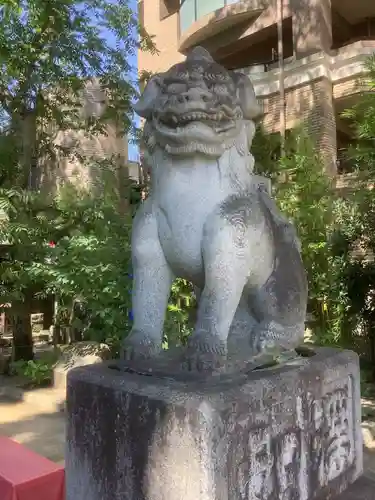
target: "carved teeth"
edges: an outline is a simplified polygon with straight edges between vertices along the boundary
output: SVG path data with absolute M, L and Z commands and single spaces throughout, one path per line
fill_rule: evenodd
M 236 110 L 231 109 L 230 107 L 224 104 L 220 107 L 222 107 L 222 109 L 227 115 L 232 117 L 235 113 Z
M 223 149 L 222 145 L 212 146 L 208 146 L 198 142 L 194 141 L 186 145 L 180 146 L 172 146 L 168 144 L 165 145 L 165 150 L 170 154 L 178 155 L 181 154 L 187 154 L 196 152 L 200 152 L 206 154 L 214 156 L 219 156 L 223 153 Z

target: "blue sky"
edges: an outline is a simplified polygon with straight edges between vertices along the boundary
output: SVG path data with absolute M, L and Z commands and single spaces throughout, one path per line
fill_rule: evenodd
M 138 161 L 139 154 L 138 147 L 132 144 L 129 144 L 129 160 L 134 161 Z M 130 64 L 134 67 L 136 72 L 137 72 L 138 64 L 137 55 L 133 56 L 131 56 L 129 60 Z M 130 6 L 137 16 L 138 11 L 137 6 L 137 0 L 130 0 Z
M 139 157 L 139 151 L 137 146 L 129 143 L 129 147 L 128 152 L 129 160 L 134 161 L 138 161 Z M 137 54 L 129 56 L 129 63 L 134 69 L 132 76 L 134 79 L 137 77 L 138 69 L 138 65 Z M 129 0 L 129 5 L 131 9 L 132 9 L 136 16 L 138 16 L 137 0 Z M 107 42 L 111 45 L 112 38 L 111 33 L 106 32 Z M 136 121 L 139 122 L 138 117 L 135 117 Z

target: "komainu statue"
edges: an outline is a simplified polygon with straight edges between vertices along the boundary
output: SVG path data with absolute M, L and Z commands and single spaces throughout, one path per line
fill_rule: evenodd
M 215 62 L 205 49 L 197 46 L 183 62 L 175 65 L 166 72 L 152 76 L 134 110 L 145 119 L 144 134 L 145 159 L 151 172 L 151 193 L 135 215 L 132 237 L 133 282 L 133 327 L 124 344 L 124 357 L 129 360 L 151 358 L 159 354 L 162 348 L 163 326 L 171 285 L 176 276 L 192 281 L 196 289 L 198 301 L 197 321 L 187 349 L 190 354 L 226 358 L 231 345 L 256 355 L 269 347 L 293 349 L 303 341 L 307 296 L 307 281 L 300 253 L 299 242 L 293 227 L 281 214 L 257 175 L 253 174 L 254 159 L 249 151 L 255 130 L 254 120 L 260 113 L 251 81 L 246 75 L 227 70 Z

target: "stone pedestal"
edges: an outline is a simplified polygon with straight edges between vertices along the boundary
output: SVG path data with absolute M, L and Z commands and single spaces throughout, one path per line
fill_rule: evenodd
M 369 478 L 363 476 L 359 479 L 352 485 L 343 493 L 338 497 L 333 500 L 375 500 L 375 482 Z
M 68 376 L 68 411 L 66 467 L 68 500 L 324 500 L 342 492 L 362 474 L 362 454 L 359 363 L 357 355 L 352 352 L 321 348 L 312 357 L 300 359 L 280 367 L 205 379 L 190 377 L 167 378 L 159 375 L 124 373 L 111 369 L 104 364 L 74 369 Z

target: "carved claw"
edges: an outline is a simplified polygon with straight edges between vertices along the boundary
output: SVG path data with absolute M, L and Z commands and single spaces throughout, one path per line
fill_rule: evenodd
M 162 348 L 161 342 L 149 336 L 143 332 L 138 330 L 132 330 L 124 341 L 123 346 L 123 359 L 126 360 L 149 359 L 155 357 L 161 352 Z
M 227 344 L 213 335 L 203 334 L 194 334 L 191 338 L 188 344 L 187 355 L 188 367 L 191 372 L 196 370 L 201 372 L 208 371 L 210 372 L 215 371 L 220 371 L 223 367 L 227 359 Z
M 277 344 L 274 339 L 267 338 L 266 334 L 265 336 L 260 335 L 254 344 L 254 354 L 256 355 L 270 351 L 274 350 Z
M 188 346 L 189 350 L 194 351 L 205 354 L 213 353 L 217 355 L 226 356 L 227 352 L 227 343 L 223 341 L 216 336 L 211 334 L 201 333 L 196 333 L 189 339 Z
M 253 346 L 254 354 L 257 355 L 263 353 L 279 351 L 286 351 L 293 350 L 300 342 L 299 337 L 295 335 L 294 330 L 291 336 L 289 331 L 281 325 L 273 321 L 267 322 L 262 323 L 253 329 Z

